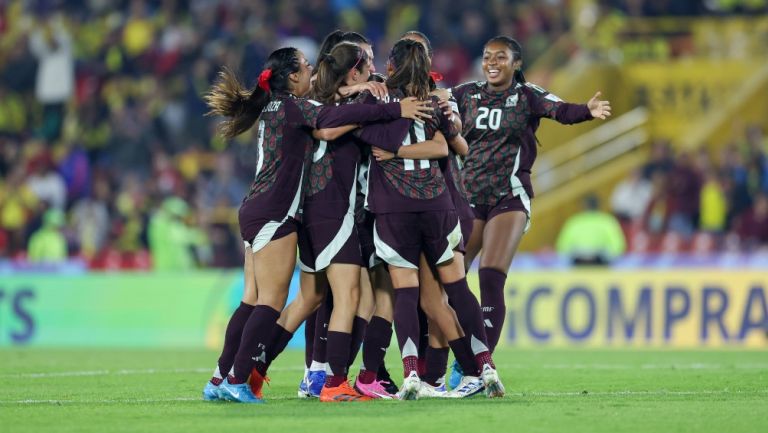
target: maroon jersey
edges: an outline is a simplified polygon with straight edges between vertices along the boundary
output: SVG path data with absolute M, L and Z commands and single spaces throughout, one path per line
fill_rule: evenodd
M 367 201 L 369 209 L 376 214 L 406 212 L 417 212 L 443 210 L 450 210 L 454 208 L 443 174 L 436 160 L 416 160 L 396 158 L 385 161 L 376 161 L 371 159 L 368 175 L 368 194 Z M 380 143 L 377 147 L 395 153 L 402 147 L 431 139 L 439 129 L 442 115 L 437 105 L 437 98 L 432 98 L 436 116 L 424 122 L 418 122 L 402 119 L 386 124 L 378 123 L 361 128 L 358 134 L 363 140 L 370 143 L 385 132 L 394 137 Z M 388 99 L 397 101 L 405 97 L 399 90 L 390 90 Z
M 463 176 L 461 170 L 463 163 L 463 159 L 453 151 L 449 145 L 449 155 L 438 160 L 439 165 L 444 177 L 457 214 L 460 219 L 474 219 L 474 214 L 470 206 L 465 188 L 463 182 Z M 446 117 L 442 117 L 440 124 L 440 130 L 448 140 L 456 136 L 460 133 L 452 122 Z M 452 95 L 449 101 L 455 112 L 459 110 Z M 469 240 L 465 239 L 465 242 Z
M 464 179 L 470 202 L 474 205 L 495 205 L 504 197 L 511 193 L 518 195 L 525 193 L 527 199 L 534 197 L 530 179 L 530 172 L 537 155 L 537 145 L 535 134 L 541 118 L 546 117 L 564 124 L 570 124 L 592 119 L 589 109 L 584 105 L 566 103 L 556 96 L 537 86 L 529 83 L 516 83 L 504 92 L 495 92 L 488 89 L 485 82 L 470 82 L 451 89 L 462 116 L 464 136 L 469 144 L 469 154 L 465 160 L 463 171 Z
M 313 149 L 311 167 L 309 171 L 309 184 L 305 194 L 304 219 L 310 224 L 318 219 L 342 219 L 348 214 L 354 214 L 357 195 L 357 180 L 361 157 L 361 146 L 370 146 L 358 139 L 352 134 L 346 134 L 336 140 L 330 142 L 324 141 L 315 141 Z M 364 92 L 354 97 L 341 101 L 339 105 L 352 104 L 376 104 L 376 98 L 368 92 Z M 380 146 L 386 146 L 386 134 L 371 138 L 371 145 Z
M 316 102 L 284 94 L 276 94 L 262 112 L 256 124 L 258 131 L 257 141 L 258 155 L 255 177 L 246 200 L 259 200 L 258 215 L 252 216 L 277 221 L 281 221 L 288 217 L 295 217 L 300 205 L 302 181 L 305 167 L 311 156 L 312 140 L 310 134 L 313 129 L 329 128 L 369 121 L 400 119 L 400 106 L 395 103 L 378 106 L 370 105 L 359 107 L 348 105 L 336 107 L 325 107 Z

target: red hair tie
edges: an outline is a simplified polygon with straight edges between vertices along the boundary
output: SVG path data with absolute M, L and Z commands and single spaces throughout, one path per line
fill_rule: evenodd
M 260 73 L 258 81 L 258 87 L 259 87 L 267 92 L 270 92 L 269 79 L 271 78 L 272 74 L 272 70 L 270 69 L 265 69 Z
M 444 79 L 443 75 L 439 73 L 434 71 L 430 71 L 429 75 L 433 80 L 436 83 L 441 81 Z

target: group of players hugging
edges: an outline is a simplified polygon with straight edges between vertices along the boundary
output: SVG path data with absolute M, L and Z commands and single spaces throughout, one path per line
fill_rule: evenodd
M 597 94 L 585 104 L 571 104 L 526 81 L 522 71 L 522 48 L 513 38 L 496 36 L 484 45 L 482 67 L 486 80 L 466 83 L 451 89 L 439 88 L 440 74 L 431 71 L 431 43 L 422 32 L 408 32 L 393 46 L 386 63 L 386 76 L 375 73 L 371 42 L 358 33 L 335 31 L 325 39 L 314 67 L 298 49 L 288 47 L 272 51 L 253 89 L 243 86 L 227 68 L 205 97 L 212 115 L 221 116 L 220 133 L 227 139 L 254 129 L 255 178 L 239 210 L 239 226 L 245 246 L 243 299 L 228 323 L 221 355 L 214 373 L 203 389 L 203 399 L 263 403 L 262 389 L 270 366 L 302 323 L 306 322 L 306 365 L 298 396 L 317 397 L 323 402 L 367 401 L 372 399 L 463 398 L 484 392 L 488 398 L 503 398 L 505 391 L 492 357 L 505 319 L 504 286 L 515 250 L 530 223 L 533 192 L 529 175 L 537 153 L 536 130 L 542 117 L 569 124 L 610 116 L 610 105 Z M 394 327 L 405 375 L 398 389 L 384 366 L 384 358 Z M 466 270 L 479 253 L 480 303 L 467 285 Z M 301 271 L 299 295 L 286 306 L 289 287 L 296 264 L 296 248 Z M 362 347 L 362 364 L 353 385 L 347 375 Z M 449 350 L 455 355 L 448 386 L 445 382 Z

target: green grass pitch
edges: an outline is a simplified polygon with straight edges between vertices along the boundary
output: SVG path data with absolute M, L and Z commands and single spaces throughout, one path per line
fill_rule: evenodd
M 326 404 L 296 398 L 296 390 L 302 374 L 303 352 L 288 351 L 272 366 L 270 387 L 264 392 L 269 403 L 262 405 L 202 402 L 199 395 L 214 365 L 217 354 L 209 351 L 153 350 L 88 350 L 0 349 L 0 433 L 47 432 L 348 432 L 352 433 L 375 432 L 609 432 L 768 432 L 768 352 L 761 351 L 529 350 L 501 349 L 494 355 L 508 393 L 504 399 L 489 400 L 483 397 L 462 400 L 378 401 L 367 403 Z M 386 361 L 395 377 L 402 373 L 393 349 Z

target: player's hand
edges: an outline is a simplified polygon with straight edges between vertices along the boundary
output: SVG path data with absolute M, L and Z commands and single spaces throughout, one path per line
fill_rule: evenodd
M 376 161 L 384 161 L 389 160 L 395 158 L 396 155 L 393 153 L 374 146 L 373 148 L 372 146 L 372 154 L 374 157 Z
M 431 119 L 431 114 L 434 112 L 431 101 L 420 101 L 414 97 L 408 97 L 400 101 L 401 113 L 401 118 L 409 118 L 415 120 L 424 120 Z
M 361 84 L 359 84 L 365 88 L 362 90 L 367 90 L 374 96 L 378 99 L 382 99 L 388 96 L 388 89 L 385 83 L 382 83 L 373 81 L 369 81 Z
M 587 106 L 593 118 L 599 118 L 605 120 L 606 118 L 611 116 L 611 107 L 609 101 L 597 99 L 601 96 L 601 91 L 599 91 L 588 101 Z
M 441 99 L 438 103 L 439 108 L 446 117 L 449 117 L 454 113 L 450 104 L 447 100 L 443 100 Z
M 439 97 L 438 98 L 441 102 L 446 101 L 450 98 L 450 92 L 448 89 L 444 88 L 438 88 L 430 92 L 430 95 L 435 96 Z

